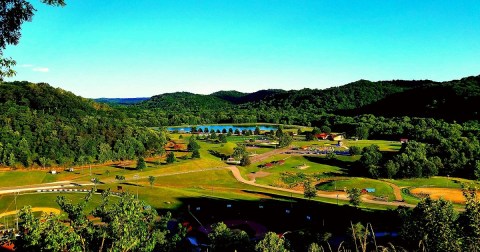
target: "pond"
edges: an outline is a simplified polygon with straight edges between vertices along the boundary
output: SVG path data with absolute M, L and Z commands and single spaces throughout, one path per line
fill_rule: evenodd
M 254 131 L 256 127 L 260 127 L 258 128 L 262 131 L 278 130 L 278 126 L 276 125 L 199 125 L 195 126 L 189 126 L 181 127 L 183 126 L 173 127 L 168 127 L 167 130 L 170 131 L 190 132 L 191 132 L 192 128 L 192 127 L 196 127 L 196 129 L 201 129 L 204 131 L 206 127 L 210 132 L 213 128 L 214 131 L 220 130 L 218 131 L 222 132 L 224 128 L 227 132 L 230 128 L 234 131 L 237 129 L 240 131 L 246 130 L 246 131 L 250 130 Z

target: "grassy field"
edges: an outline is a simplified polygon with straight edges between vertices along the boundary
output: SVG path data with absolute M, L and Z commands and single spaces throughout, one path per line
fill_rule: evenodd
M 136 194 L 157 209 L 170 210 L 177 210 L 183 208 L 188 201 L 194 199 L 214 199 L 255 201 L 271 198 L 284 201 L 286 197 L 296 199 L 302 199 L 302 195 L 293 195 L 289 193 L 255 187 L 237 182 L 231 173 L 227 170 L 205 170 L 227 166 L 219 157 L 213 155 L 208 151 L 214 151 L 226 155 L 231 155 L 238 142 L 243 142 L 247 138 L 240 136 L 230 136 L 227 143 L 213 143 L 199 140 L 201 159 L 190 159 L 191 152 L 176 151 L 177 161 L 172 164 L 165 164 L 165 156 L 147 159 L 147 168 L 141 171 L 135 170 L 136 163 L 123 166 L 104 166 L 92 167 L 91 174 L 88 168 L 81 169 L 75 168 L 74 172 L 61 172 L 55 175 L 50 174 L 46 171 L 35 170 L 31 171 L 12 171 L 0 173 L 0 187 L 8 187 L 68 180 L 79 182 L 88 182 L 93 176 L 104 182 L 98 185 L 98 189 L 110 189 L 117 192 L 117 186 L 121 185 L 124 190 Z M 358 160 L 361 156 L 338 156 L 333 160 L 328 160 L 323 156 L 307 156 L 279 154 L 268 157 L 260 162 L 246 167 L 238 167 L 245 178 L 254 173 L 264 172 L 262 176 L 256 177 L 256 182 L 260 184 L 285 187 L 281 176 L 286 173 L 293 174 L 302 173 L 320 178 L 318 189 L 328 191 L 354 187 L 361 188 L 376 188 L 374 196 L 381 197 L 386 196 L 390 201 L 394 199 L 393 190 L 385 181 L 362 178 L 350 177 L 349 170 L 354 161 Z M 385 180 L 402 188 L 427 187 L 460 188 L 462 183 L 470 181 L 456 178 L 435 177 L 426 179 Z M 18 197 L 17 205 L 21 206 L 25 204 L 42 207 L 56 207 L 55 199 L 58 194 L 46 193 L 42 194 L 25 194 Z M 379 145 L 382 151 L 397 151 L 400 147 L 400 143 L 380 140 L 363 140 L 355 141 L 345 140 L 343 145 L 364 147 L 373 144 Z M 2 195 L 0 199 L 0 212 L 12 211 L 13 195 Z M 301 146 L 313 146 L 336 144 L 331 141 L 295 141 L 292 145 Z M 177 143 L 186 145 L 191 134 L 169 134 L 170 138 Z M 248 147 L 247 151 L 258 154 L 264 154 L 274 149 L 271 148 L 252 148 Z M 274 166 L 270 168 L 260 168 L 260 165 L 279 160 L 284 160 L 284 164 Z M 135 174 L 145 178 L 149 176 L 157 177 L 152 187 L 147 179 L 133 180 Z M 407 203 L 415 203 L 419 199 L 407 193 L 402 193 Z M 362 204 L 364 208 L 385 209 L 392 207 L 369 204 Z M 316 197 L 316 201 L 337 204 L 336 199 L 325 199 Z M 66 194 L 74 200 L 82 200 L 84 194 Z M 126 177 L 127 181 L 115 181 L 115 175 L 121 175 Z M 339 205 L 348 203 L 340 200 Z
M 316 186 L 320 190 L 331 191 L 356 188 L 362 189 L 367 188 L 375 188 L 375 193 L 368 193 L 377 197 L 388 197 L 388 200 L 391 201 L 395 199 L 395 197 L 393 193 L 393 189 L 387 184 L 381 181 L 372 179 L 364 178 L 350 178 L 346 179 L 343 179 L 322 183 Z
M 256 178 L 257 183 L 261 184 L 272 185 L 279 185 L 283 184 L 281 180 L 281 174 L 285 172 L 297 173 L 314 174 L 322 173 L 323 174 L 343 174 L 344 172 L 341 168 L 325 164 L 318 163 L 311 159 L 307 158 L 303 156 L 292 156 L 284 154 L 279 154 L 271 157 L 262 162 L 263 164 L 275 161 L 283 160 L 286 162 L 282 165 L 276 165 L 270 168 L 259 168 L 259 164 L 253 164 L 247 167 L 242 167 L 241 170 L 243 176 L 245 177 L 249 174 L 261 171 L 269 174 L 268 176 Z M 298 168 L 301 167 L 302 169 Z

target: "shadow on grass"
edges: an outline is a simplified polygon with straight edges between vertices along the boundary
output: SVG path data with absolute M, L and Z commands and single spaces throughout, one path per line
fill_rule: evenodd
M 127 182 L 123 182 L 119 184 L 123 185 L 127 185 L 137 187 L 145 187 L 142 185 L 137 184 L 133 183 Z
M 333 166 L 340 168 L 341 172 L 332 172 L 324 173 L 325 175 L 338 176 L 354 176 L 358 174 L 359 173 L 355 171 L 359 168 L 357 162 L 349 161 L 343 161 L 336 158 L 330 159 L 324 158 L 326 157 L 310 156 L 304 156 L 304 158 L 311 162 L 315 163 L 328 165 Z
M 244 193 L 250 193 L 260 198 L 259 200 L 233 200 L 216 197 L 211 195 L 195 198 L 184 197 L 178 199 L 181 203 L 179 207 L 174 211 L 174 216 L 179 216 L 182 221 L 186 221 L 193 225 L 195 229 L 201 225 L 189 214 L 189 210 L 207 230 L 213 223 L 229 221 L 241 221 L 246 223 L 255 222 L 264 226 L 270 231 L 278 233 L 283 233 L 289 231 L 310 230 L 316 232 L 329 232 L 337 236 L 344 235 L 352 223 L 360 222 L 364 224 L 371 223 L 375 230 L 388 231 L 398 231 L 401 224 L 401 221 L 396 212 L 392 210 L 387 211 L 377 210 L 364 210 L 345 205 L 328 204 L 304 199 L 247 190 L 243 190 Z M 162 214 L 167 211 L 158 209 Z
M 223 160 L 229 158 L 229 156 L 214 150 L 208 150 L 209 153 L 214 156 L 222 159 Z

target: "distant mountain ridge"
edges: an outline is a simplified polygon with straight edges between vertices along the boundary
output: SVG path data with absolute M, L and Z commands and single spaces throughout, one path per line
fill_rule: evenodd
M 270 89 L 266 90 L 261 90 L 251 93 L 243 93 L 236 91 L 220 91 L 210 94 L 224 100 L 229 101 L 235 104 L 240 104 L 252 102 L 258 102 L 278 94 L 286 93 L 287 91 L 279 89 Z
M 115 104 L 122 105 L 127 105 L 136 104 L 147 100 L 151 98 L 149 97 L 138 97 L 134 98 L 100 98 L 92 99 L 97 102 L 115 105 Z
M 216 92 L 209 95 L 194 94 L 187 92 L 179 92 L 156 95 L 149 98 L 144 97 L 136 98 L 102 98 L 93 100 L 80 97 L 70 92 L 41 83 L 35 84 L 27 82 L 8 82 L 0 83 L 0 103 L 11 102 L 47 113 L 67 115 L 78 114 L 96 114 L 102 111 L 113 111 L 111 105 L 120 108 L 128 104 L 128 116 L 133 116 L 143 110 L 155 110 L 174 122 L 191 121 L 187 118 L 197 117 L 196 121 L 241 122 L 253 122 L 257 120 L 277 121 L 281 114 L 286 115 L 304 114 L 302 122 L 307 122 L 312 115 L 331 114 L 354 116 L 364 114 L 389 117 L 407 116 L 416 117 L 428 117 L 455 121 L 480 120 L 480 75 L 444 82 L 437 82 L 429 80 L 397 80 L 372 82 L 367 80 L 361 80 L 341 86 L 324 89 L 306 89 L 288 91 L 277 89 L 261 90 L 251 93 L 238 92 L 233 90 Z M 267 116 L 277 114 L 273 120 Z M 165 121 L 158 122 L 165 125 Z
M 279 110 L 297 110 L 312 113 L 329 113 L 347 115 L 370 114 L 382 116 L 408 116 L 441 118 L 451 120 L 462 120 L 479 119 L 478 111 L 480 98 L 480 76 L 472 76 L 457 80 L 442 82 L 437 82 L 429 80 L 397 80 L 372 82 L 367 80 L 361 80 L 341 86 L 324 89 L 306 89 L 288 91 L 277 89 L 261 90 L 251 93 L 245 93 L 233 90 L 216 92 L 209 95 L 201 95 L 185 92 L 181 92 L 158 95 L 138 104 L 141 107 L 178 111 L 180 107 L 184 111 L 224 110 L 228 108 L 243 109 L 258 109 L 273 108 Z M 458 111 L 458 106 L 464 107 Z

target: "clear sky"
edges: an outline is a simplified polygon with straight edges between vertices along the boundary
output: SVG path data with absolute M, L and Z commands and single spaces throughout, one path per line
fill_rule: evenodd
M 24 24 L 19 45 L 6 47 L 5 56 L 17 59 L 17 77 L 6 80 L 26 80 L 34 82 L 46 82 L 85 97 L 146 97 L 166 92 L 185 91 L 206 94 L 221 90 L 236 90 L 246 92 L 275 88 L 285 89 L 320 88 L 343 85 L 356 80 L 427 79 L 442 81 L 480 74 L 480 1 L 476 0 L 361 0 L 214 0 L 67 0 L 67 7 L 59 8 L 41 5 L 39 0 L 31 0 L 38 10 L 31 23 Z

